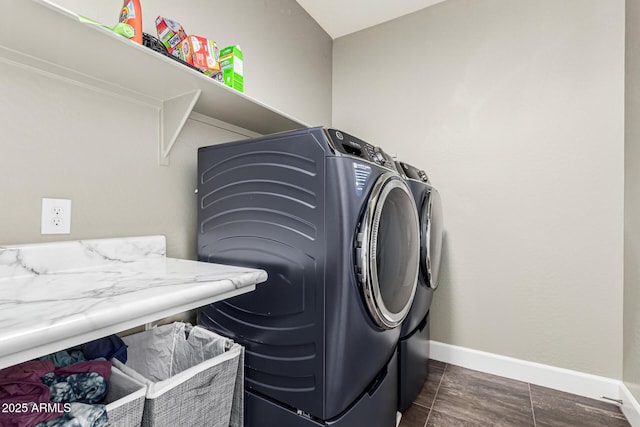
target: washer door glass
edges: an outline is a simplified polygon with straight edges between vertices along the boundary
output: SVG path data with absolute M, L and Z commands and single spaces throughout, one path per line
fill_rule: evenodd
M 421 271 L 426 283 L 433 289 L 437 288 L 439 281 L 439 274 L 443 236 L 443 217 L 441 199 L 438 191 L 434 188 L 430 187 L 421 210 Z
M 361 277 L 365 299 L 370 310 L 372 317 L 378 326 L 388 329 L 398 326 L 405 318 L 411 306 L 415 292 L 419 267 L 420 241 L 419 219 L 412 194 L 402 179 L 396 175 L 390 173 L 382 176 L 374 185 L 361 227 L 361 260 L 357 263 L 365 268 Z

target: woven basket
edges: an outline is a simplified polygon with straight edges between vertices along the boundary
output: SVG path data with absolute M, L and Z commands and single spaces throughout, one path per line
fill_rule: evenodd
M 108 393 L 105 399 L 106 408 L 110 426 L 117 427 L 137 427 L 141 425 L 145 401 L 146 389 L 146 385 L 128 376 L 113 366 L 111 376 Z
M 230 340 L 205 329 L 177 322 L 123 338 L 128 347 L 129 359 L 125 365 L 114 359 L 112 364 L 128 375 L 147 385 L 142 423 L 143 427 L 174 427 L 178 426 L 201 427 L 242 427 L 244 423 L 244 375 L 244 348 Z M 155 358 L 151 363 L 143 358 Z

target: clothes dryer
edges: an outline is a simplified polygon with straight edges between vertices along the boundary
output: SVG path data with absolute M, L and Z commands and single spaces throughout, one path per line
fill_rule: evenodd
M 398 347 L 398 393 L 399 411 L 403 412 L 408 409 L 420 392 L 428 374 L 427 364 L 429 357 L 428 347 L 429 335 L 429 313 L 434 291 L 438 285 L 443 236 L 443 219 L 441 198 L 437 189 L 432 186 L 425 172 L 409 164 L 402 162 L 397 162 L 397 167 L 406 181 L 413 194 L 416 204 L 420 221 L 420 269 L 415 297 L 410 310 L 401 328 L 401 335 Z
M 400 335 L 400 327 L 411 306 L 416 289 L 419 264 L 419 221 L 413 195 L 390 157 L 380 149 L 341 131 L 316 127 L 202 148 L 198 152 L 198 260 L 266 269 L 269 278 L 253 292 L 204 307 L 198 314 L 198 324 L 234 339 L 246 348 L 245 367 L 246 380 L 245 425 L 251 427 L 280 426 L 361 426 L 394 427 L 397 407 L 397 366 L 395 349 Z

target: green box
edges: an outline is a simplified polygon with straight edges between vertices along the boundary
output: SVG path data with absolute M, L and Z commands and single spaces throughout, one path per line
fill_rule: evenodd
M 244 92 L 243 61 L 243 55 L 239 46 L 229 46 L 221 49 L 219 58 L 225 84 L 241 92 Z

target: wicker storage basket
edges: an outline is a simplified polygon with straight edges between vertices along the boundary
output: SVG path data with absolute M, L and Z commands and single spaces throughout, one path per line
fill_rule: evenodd
M 159 327 L 123 338 L 128 347 L 128 360 L 126 365 L 113 359 L 114 366 L 141 382 L 146 383 L 147 388 L 142 425 L 146 427 L 154 426 L 163 427 L 187 426 L 192 427 L 243 427 L 244 374 L 244 348 L 231 340 L 199 327 L 178 322 Z
M 108 393 L 105 399 L 106 408 L 110 426 L 117 427 L 137 427 L 141 425 L 146 392 L 147 387 L 142 383 L 128 376 L 113 366 L 111 376 Z

